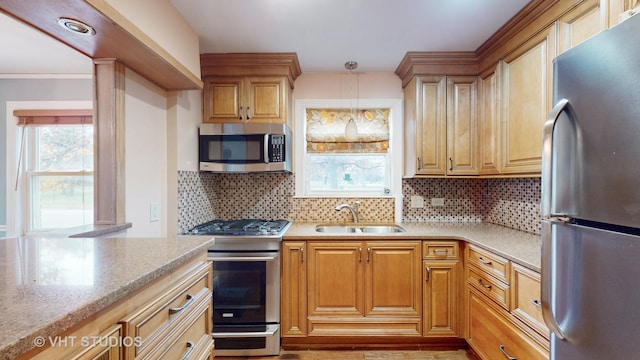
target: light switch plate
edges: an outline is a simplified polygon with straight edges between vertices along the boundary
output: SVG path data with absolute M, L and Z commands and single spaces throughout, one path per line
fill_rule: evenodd
M 159 221 L 159 204 L 157 203 L 150 203 L 149 221 L 151 222 L 155 222 Z
M 445 198 L 431 198 L 431 205 L 434 206 L 444 206 Z
M 424 208 L 424 198 L 421 196 L 416 195 L 412 195 L 410 199 L 410 207 L 413 208 Z

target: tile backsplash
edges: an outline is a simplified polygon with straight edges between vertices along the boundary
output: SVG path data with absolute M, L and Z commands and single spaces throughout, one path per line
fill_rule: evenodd
M 355 200 L 360 200 L 360 217 L 362 222 L 394 222 L 394 198 L 308 198 L 294 197 L 294 175 L 277 173 L 228 174 L 186 171 L 178 171 L 178 231 L 182 233 L 196 225 L 215 218 L 262 218 L 273 219 L 284 218 L 295 221 L 334 222 L 352 221 L 350 212 L 346 210 L 336 212 L 333 208 L 342 203 L 354 204 Z M 484 221 L 538 234 L 540 230 L 540 178 L 479 179 L 435 178 L 402 179 L 403 200 L 402 219 L 406 222 L 479 222 Z M 413 194 L 424 197 L 424 208 L 410 208 L 410 198 Z M 444 206 L 431 206 L 430 198 L 445 198 Z

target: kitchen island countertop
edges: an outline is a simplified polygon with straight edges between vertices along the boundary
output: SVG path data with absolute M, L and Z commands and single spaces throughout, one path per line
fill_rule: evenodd
M 455 223 L 435 222 L 408 222 L 394 224 L 402 227 L 407 231 L 399 233 L 324 233 L 315 231 L 315 227 L 322 223 L 306 222 L 294 222 L 284 235 L 282 240 L 353 240 L 354 238 L 378 240 L 400 239 L 408 240 L 431 240 L 444 239 L 462 240 L 493 252 L 532 270 L 540 272 L 541 252 L 541 236 L 493 224 L 476 222 L 459 222 Z M 351 223 L 340 225 L 355 225 Z M 356 225 L 368 225 L 362 223 Z
M 214 243 L 213 237 L 191 236 L 181 236 L 174 238 L 109 238 L 103 239 L 48 237 L 24 237 L 0 239 L 0 306 L 3 310 L 3 315 L 0 319 L 0 359 L 12 359 L 35 347 L 36 338 L 54 336 L 60 334 L 120 300 L 125 298 L 203 252 Z

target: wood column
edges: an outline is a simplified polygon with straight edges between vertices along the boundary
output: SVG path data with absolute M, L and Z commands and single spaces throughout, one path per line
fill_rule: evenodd
M 125 106 L 125 66 L 114 59 L 94 59 L 94 119 L 95 123 L 94 132 L 95 150 L 94 219 L 94 223 L 98 225 L 110 225 L 121 224 L 125 222 L 125 136 L 124 130 Z

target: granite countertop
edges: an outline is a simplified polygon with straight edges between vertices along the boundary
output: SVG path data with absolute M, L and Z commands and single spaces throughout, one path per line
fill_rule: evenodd
M 324 240 L 351 239 L 355 237 L 362 239 L 410 239 L 414 240 L 447 239 L 462 240 L 493 252 L 532 270 L 540 272 L 541 252 L 541 236 L 497 225 L 486 223 L 448 223 L 438 222 L 404 223 L 395 224 L 403 227 L 407 232 L 382 234 L 372 233 L 344 233 L 340 234 L 315 232 L 315 227 L 320 223 L 303 223 L 295 222 L 284 235 L 283 240 Z
M 200 236 L 180 236 L 173 238 L 108 238 L 104 239 L 45 237 L 24 237 L 0 239 L 0 306 L 3 310 L 0 319 L 0 359 L 12 359 L 34 347 L 34 339 L 39 336 L 47 338 L 61 333 L 121 299 L 125 298 L 204 251 L 214 243 L 213 238 Z

